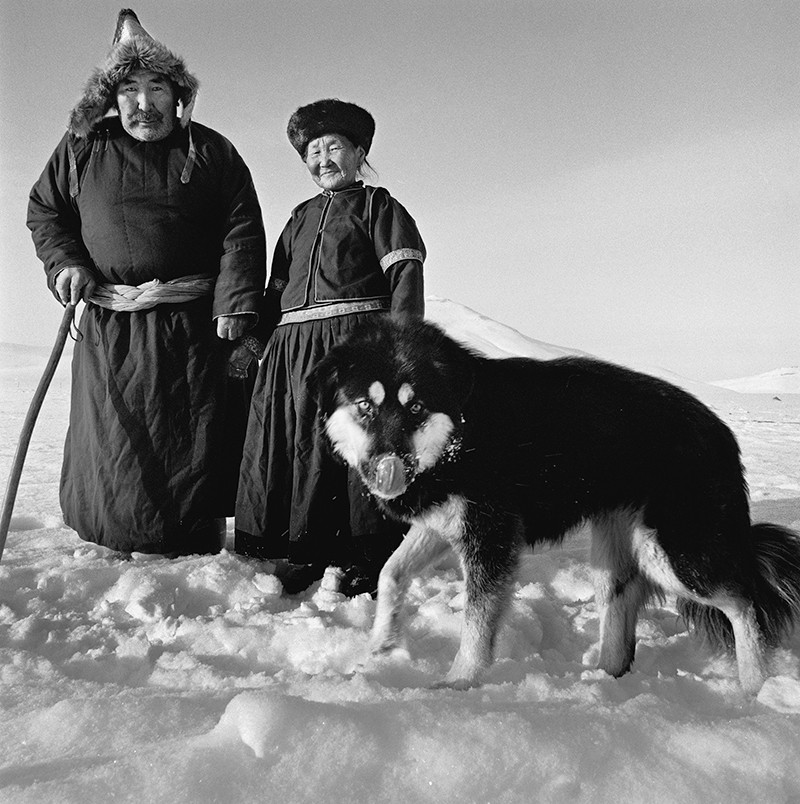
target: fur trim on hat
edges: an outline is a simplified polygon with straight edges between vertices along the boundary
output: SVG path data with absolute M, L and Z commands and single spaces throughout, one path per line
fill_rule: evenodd
M 111 50 L 103 65 L 95 69 L 85 87 L 83 96 L 70 114 L 68 130 L 77 137 L 87 137 L 115 104 L 117 84 L 137 69 L 164 74 L 177 88 L 177 100 L 182 104 L 181 125 L 185 127 L 190 121 L 200 82 L 187 69 L 184 61 L 150 36 L 140 24 L 135 13 L 129 9 L 122 9 L 119 13 L 115 35 Z
M 288 123 L 287 134 L 291 144 L 304 159 L 309 142 L 326 134 L 339 134 L 346 137 L 353 145 L 363 147 L 365 154 L 369 152 L 375 130 L 375 123 L 371 114 L 357 105 L 336 99 L 323 99 L 299 108 L 292 115 Z

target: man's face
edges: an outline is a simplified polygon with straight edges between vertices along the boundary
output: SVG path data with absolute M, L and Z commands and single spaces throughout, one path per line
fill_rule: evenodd
M 134 138 L 141 141 L 156 141 L 165 138 L 173 130 L 176 120 L 176 100 L 173 85 L 166 76 L 153 72 L 140 70 L 133 72 L 120 82 L 117 88 L 117 105 L 124 130 Z

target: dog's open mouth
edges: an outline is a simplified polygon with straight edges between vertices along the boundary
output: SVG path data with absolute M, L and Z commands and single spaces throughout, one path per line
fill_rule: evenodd
M 403 494 L 416 476 L 416 466 L 414 461 L 410 459 L 405 460 L 400 456 L 394 453 L 388 453 L 371 460 L 362 474 L 363 479 L 372 494 L 384 499 L 393 499 Z

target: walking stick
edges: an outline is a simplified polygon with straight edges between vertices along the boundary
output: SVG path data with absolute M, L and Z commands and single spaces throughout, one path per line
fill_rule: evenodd
M 50 357 L 30 405 L 18 443 L 7 484 L 6 494 L 0 519 L 0 557 L 1 559 L 9 528 L 11 517 L 23 466 L 33 429 L 47 391 L 61 356 L 75 313 L 75 304 L 69 303 L 66 307 Z

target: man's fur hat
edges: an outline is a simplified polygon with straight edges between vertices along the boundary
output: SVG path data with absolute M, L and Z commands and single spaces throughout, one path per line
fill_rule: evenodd
M 119 13 L 112 46 L 104 64 L 94 70 L 85 88 L 83 96 L 70 114 L 69 131 L 78 137 L 86 137 L 115 104 L 117 85 L 129 74 L 139 69 L 164 74 L 176 86 L 177 98 L 181 104 L 181 126 L 188 126 L 199 86 L 198 81 L 187 69 L 183 59 L 175 55 L 162 44 L 153 39 L 141 25 L 135 13 L 130 9 L 122 9 Z
M 310 141 L 327 134 L 338 134 L 344 136 L 354 145 L 364 147 L 365 154 L 369 152 L 375 130 L 375 123 L 371 114 L 357 105 L 336 99 L 323 99 L 299 108 L 293 114 L 288 123 L 287 134 L 291 144 L 297 150 L 301 157 L 305 158 L 306 150 Z

